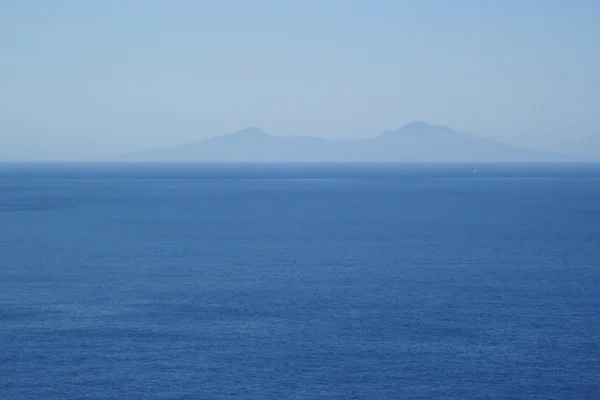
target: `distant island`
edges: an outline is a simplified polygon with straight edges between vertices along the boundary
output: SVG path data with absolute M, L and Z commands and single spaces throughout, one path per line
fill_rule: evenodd
M 411 122 L 396 130 L 385 131 L 373 138 L 357 140 L 331 140 L 306 136 L 287 137 L 270 135 L 255 127 L 248 128 L 229 134 L 210 138 L 178 146 L 122 155 L 118 159 L 122 161 L 173 162 L 472 162 L 531 162 L 569 161 L 570 157 L 561 154 L 516 147 L 490 139 L 466 133 L 461 133 L 444 126 L 432 125 L 422 122 Z

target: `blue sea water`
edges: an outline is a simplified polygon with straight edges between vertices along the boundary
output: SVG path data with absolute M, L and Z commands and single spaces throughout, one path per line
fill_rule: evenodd
M 412 165 L 146 165 L 6 164 L 0 166 L 0 399 L 550 399 L 600 399 L 600 165 L 477 165 Z

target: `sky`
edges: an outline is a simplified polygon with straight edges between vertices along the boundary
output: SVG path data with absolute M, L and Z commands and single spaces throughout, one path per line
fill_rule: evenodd
M 306 135 L 337 139 L 370 137 L 412 121 L 426 121 L 520 146 L 600 156 L 600 2 L 593 0 L 564 1 L 552 0 L 285 0 L 114 0 L 92 1 L 0 0 L 0 161 L 35 160 L 97 160 L 132 151 L 175 145 L 256 126 L 273 135 Z

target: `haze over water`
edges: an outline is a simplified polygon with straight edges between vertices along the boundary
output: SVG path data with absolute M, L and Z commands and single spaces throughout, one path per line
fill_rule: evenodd
M 599 307 L 600 167 L 593 165 L 391 165 L 219 164 L 191 165 L 57 165 L 7 164 L 0 167 L 0 397 L 5 400 L 138 398 L 151 399 L 199 398 L 296 399 L 490 398 L 597 399 L 600 395 Z
M 0 392 L 0 400 L 139 399 L 600 399 L 600 361 L 600 163 L 600 74 L 600 1 L 487 0 L 377 1 L 318 0 L 286 1 L 29 0 L 0 2 Z
M 596 108 L 600 101 L 600 23 L 600 2 L 593 0 L 563 1 L 473 0 L 387 1 L 307 0 L 303 1 L 237 0 L 214 2 L 187 0 L 107 0 L 99 2 L 63 0 L 58 4 L 42 0 L 1 2 L 0 7 L 0 161 L 107 160 L 121 154 L 183 144 L 256 126 L 277 136 L 311 136 L 330 139 L 366 139 L 416 120 L 443 126 L 521 147 L 588 156 L 600 160 L 600 119 Z

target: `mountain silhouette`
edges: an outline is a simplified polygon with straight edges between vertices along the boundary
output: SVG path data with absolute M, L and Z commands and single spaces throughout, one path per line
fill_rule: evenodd
M 490 139 L 466 133 L 461 133 L 444 126 L 429 125 L 423 122 L 411 122 L 396 130 L 383 132 L 373 138 L 357 140 L 331 140 L 306 136 L 287 137 L 270 135 L 255 127 L 251 127 L 229 134 L 172 147 L 134 153 L 119 157 L 120 160 L 133 161 L 196 162 L 446 162 L 477 161 L 481 162 L 536 161 L 568 161 L 568 156 L 543 151 L 519 148 Z

